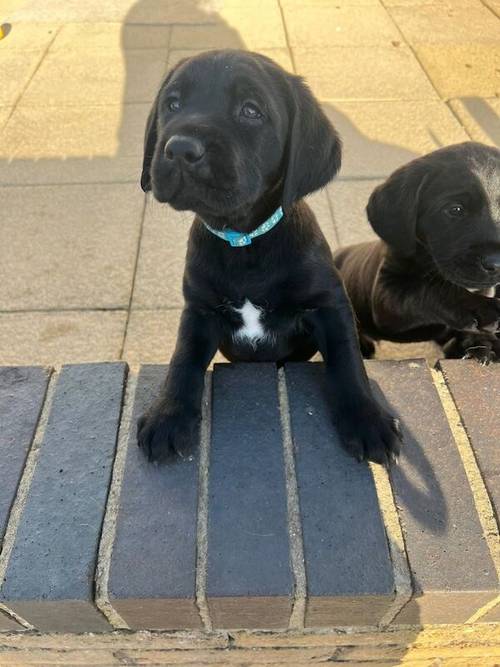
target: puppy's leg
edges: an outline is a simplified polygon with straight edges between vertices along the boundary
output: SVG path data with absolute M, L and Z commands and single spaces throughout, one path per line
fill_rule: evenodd
M 374 293 L 373 304 L 373 317 L 382 337 L 386 336 L 389 338 L 395 334 L 421 327 L 442 324 L 454 331 L 460 331 L 496 333 L 500 326 L 500 299 L 487 297 L 476 293 L 471 293 L 465 289 L 447 282 L 430 282 L 424 281 L 416 283 L 401 280 L 388 282 L 381 280 Z
M 359 340 L 359 344 L 362 356 L 366 359 L 372 359 L 375 355 L 375 345 L 372 339 L 360 332 L 358 332 Z
M 175 352 L 170 363 L 167 377 L 158 398 L 149 409 L 138 421 L 138 443 L 150 461 L 163 461 L 176 454 L 184 457 L 197 442 L 201 409 L 201 401 L 206 370 L 218 347 L 218 327 L 213 316 L 202 314 L 192 307 L 187 306 L 182 314 Z
M 398 421 L 378 404 L 372 393 L 361 356 L 351 307 L 343 288 L 337 287 L 335 305 L 318 309 L 310 313 L 309 317 L 318 346 L 324 360 L 330 400 L 334 421 L 345 449 L 360 461 L 366 459 L 385 465 L 389 464 L 399 453 L 401 438 Z

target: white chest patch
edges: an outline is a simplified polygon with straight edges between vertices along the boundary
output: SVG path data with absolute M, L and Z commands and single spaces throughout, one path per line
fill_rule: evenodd
M 244 340 L 249 343 L 255 348 L 259 341 L 265 340 L 268 336 L 261 321 L 263 310 L 255 305 L 251 302 L 247 298 L 241 308 L 235 308 L 233 309 L 241 315 L 243 322 L 242 326 L 232 335 L 235 340 Z
M 497 163 L 491 161 L 483 165 L 475 164 L 472 170 L 480 181 L 486 194 L 488 201 L 488 205 L 491 216 L 496 223 L 500 223 L 500 171 Z

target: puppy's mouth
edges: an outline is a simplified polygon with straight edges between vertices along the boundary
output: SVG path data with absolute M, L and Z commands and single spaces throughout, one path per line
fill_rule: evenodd
M 212 216 L 227 215 L 238 209 L 252 198 L 252 188 L 247 184 L 238 182 L 228 174 L 219 180 L 227 184 L 224 188 L 214 182 L 209 172 L 201 174 L 196 171 L 176 167 L 168 169 L 162 168 L 152 175 L 152 188 L 155 198 L 162 203 L 167 203 L 177 210 L 190 210 L 202 216 L 206 214 Z
M 454 265 L 445 264 L 443 265 L 437 264 L 439 272 L 448 281 L 458 286 L 473 292 L 479 292 L 488 291 L 495 288 L 500 282 L 500 275 L 495 275 L 487 276 L 481 270 L 478 261 L 477 266 L 471 266 L 469 270 L 464 270 L 463 267 L 458 268 Z

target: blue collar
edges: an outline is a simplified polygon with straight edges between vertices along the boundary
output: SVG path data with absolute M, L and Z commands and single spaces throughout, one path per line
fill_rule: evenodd
M 233 247 L 241 247 L 250 245 L 253 239 L 266 233 L 276 226 L 283 217 L 283 210 L 281 205 L 268 219 L 251 232 L 247 234 L 230 229 L 220 230 L 214 229 L 204 222 L 206 229 L 216 236 L 227 242 Z

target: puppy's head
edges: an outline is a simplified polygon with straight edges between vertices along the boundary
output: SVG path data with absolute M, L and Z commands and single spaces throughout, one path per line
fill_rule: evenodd
M 296 200 L 326 184 L 340 167 L 340 139 L 301 78 L 287 73 L 271 60 L 259 54 L 229 50 L 208 52 L 180 62 L 166 77 L 151 110 L 146 129 L 144 157 L 141 185 L 145 191 L 152 190 L 156 200 L 168 203 L 178 210 L 192 210 L 206 220 L 213 221 L 224 217 L 245 218 L 256 204 L 262 205 L 267 196 L 287 208 Z
M 487 288 L 500 283 L 500 150 L 471 141 L 437 150 L 400 168 L 372 193 L 367 208 L 368 218 L 376 233 L 399 255 L 409 257 L 422 250 L 431 256 L 435 266 L 445 279 L 472 290 Z

